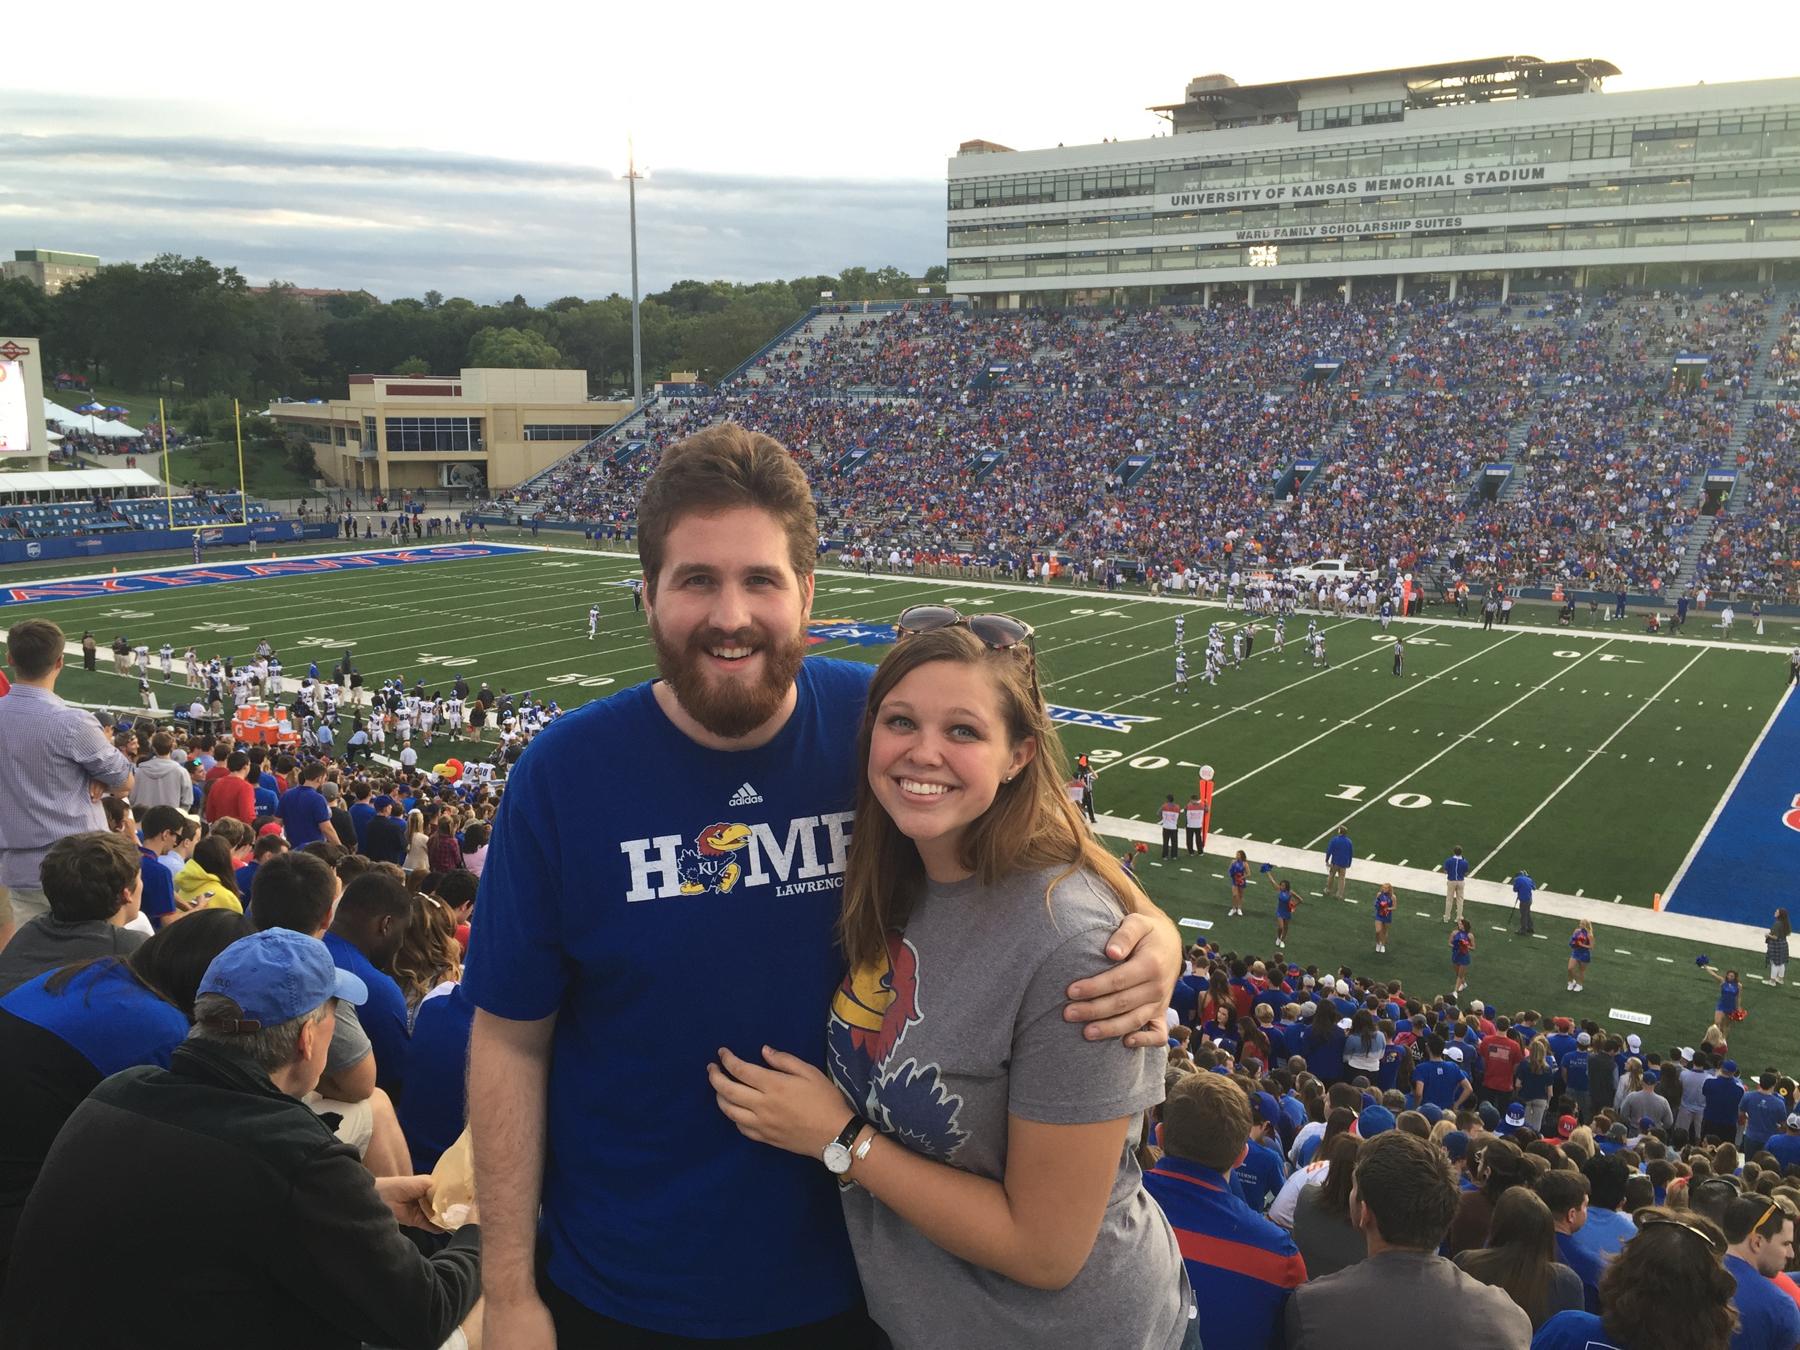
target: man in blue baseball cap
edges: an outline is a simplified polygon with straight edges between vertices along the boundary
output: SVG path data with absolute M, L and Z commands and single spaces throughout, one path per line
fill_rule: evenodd
M 214 959 L 198 987 L 193 1028 L 167 1068 L 130 1068 L 101 1082 L 68 1120 L 23 1211 L 0 1315 L 10 1350 L 77 1345 L 257 1346 L 357 1350 L 366 1344 L 432 1347 L 461 1344 L 461 1326 L 479 1297 L 480 1230 L 468 1223 L 427 1259 L 400 1226 L 434 1230 L 426 1205 L 428 1176 L 376 1178 L 302 1101 L 323 1072 L 338 1000 L 360 1003 L 368 993 L 358 976 L 339 970 L 319 939 L 274 927 L 238 940 Z M 117 1248 L 145 1258 L 107 1262 L 106 1297 L 95 1297 L 93 1229 L 81 1216 L 94 1215 Z

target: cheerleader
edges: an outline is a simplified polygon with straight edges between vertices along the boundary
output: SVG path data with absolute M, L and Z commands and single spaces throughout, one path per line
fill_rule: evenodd
M 1591 960 L 1593 944 L 1593 924 L 1583 920 L 1576 927 L 1569 940 L 1570 954 L 1568 964 L 1568 983 L 1567 988 L 1569 992 L 1582 992 L 1586 971 Z
M 1458 920 L 1457 926 L 1449 938 L 1454 981 L 1452 997 L 1459 995 L 1466 989 L 1468 972 L 1471 964 L 1475 940 L 1469 920 L 1465 918 Z
M 1740 1003 L 1741 987 L 1739 972 L 1734 969 L 1728 969 L 1722 973 L 1709 963 L 1700 965 L 1702 969 L 1720 983 L 1720 992 L 1713 1019 L 1714 1026 L 1723 1032 L 1728 1021 L 1742 1021 L 1746 1014 Z

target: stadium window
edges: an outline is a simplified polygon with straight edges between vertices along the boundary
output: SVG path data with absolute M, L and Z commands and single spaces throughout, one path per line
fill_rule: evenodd
M 605 427 L 598 425 L 566 424 L 525 424 L 525 437 L 526 441 L 589 441 L 603 432 Z

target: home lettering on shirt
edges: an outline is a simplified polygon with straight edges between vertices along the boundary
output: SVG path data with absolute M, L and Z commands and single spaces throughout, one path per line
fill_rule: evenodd
M 688 835 L 670 834 L 619 842 L 619 849 L 628 859 L 632 883 L 624 898 L 628 903 L 706 894 L 729 894 L 740 887 L 746 889 L 776 884 L 776 897 L 837 888 L 846 866 L 849 826 L 855 813 L 846 811 L 789 819 L 784 838 L 766 822 L 718 821 Z

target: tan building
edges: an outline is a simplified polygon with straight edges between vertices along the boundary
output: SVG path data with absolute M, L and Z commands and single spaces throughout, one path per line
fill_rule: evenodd
M 587 397 L 587 374 L 583 370 L 464 368 L 458 376 L 351 375 L 348 396 L 324 402 L 276 404 L 269 411 L 279 425 L 296 430 L 312 442 L 321 474 L 335 486 L 370 492 L 464 486 L 498 491 L 526 480 L 606 429 L 632 411 L 630 402 L 591 402 Z
M 39 249 L 15 250 L 14 260 L 0 262 L 0 274 L 9 279 L 23 279 L 31 282 L 49 294 L 54 294 L 64 286 L 96 273 L 100 259 L 94 255 Z

